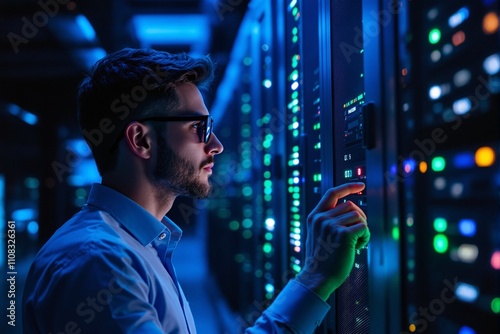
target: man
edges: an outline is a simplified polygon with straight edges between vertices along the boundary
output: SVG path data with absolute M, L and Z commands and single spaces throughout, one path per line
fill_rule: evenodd
M 181 229 L 165 216 L 178 195 L 205 198 L 211 193 L 209 180 L 214 164 L 214 157 L 223 151 L 223 146 L 214 133 L 211 119 L 200 92 L 213 78 L 213 67 L 209 57 L 195 59 L 183 54 L 177 55 L 151 50 L 124 49 L 111 54 L 99 61 L 82 83 L 79 92 L 79 120 L 82 133 L 90 146 L 103 182 L 93 185 L 86 205 L 57 231 L 39 252 L 29 272 L 23 297 L 24 329 L 25 333 L 196 333 L 191 311 L 176 277 L 171 257 L 181 234 Z M 354 183 L 330 189 L 309 216 L 305 266 L 302 272 L 288 283 L 273 303 L 247 332 L 252 333 L 311 333 L 328 311 L 327 298 L 347 277 L 353 265 L 355 250 L 367 244 L 369 237 L 365 214 L 351 202 L 337 203 L 339 198 L 362 191 L 363 183 Z

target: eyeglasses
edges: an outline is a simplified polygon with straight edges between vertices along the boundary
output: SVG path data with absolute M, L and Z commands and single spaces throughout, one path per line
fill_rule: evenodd
M 141 119 L 137 120 L 138 122 L 151 121 L 171 122 L 182 121 L 198 121 L 196 120 L 202 121 L 196 125 L 199 138 L 200 142 L 208 143 L 211 137 L 213 125 L 213 118 L 209 115 L 197 115 L 195 116 L 159 116 Z

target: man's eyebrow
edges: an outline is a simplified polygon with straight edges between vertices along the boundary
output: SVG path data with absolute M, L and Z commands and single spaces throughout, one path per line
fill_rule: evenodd
M 195 111 L 182 111 L 182 113 L 179 113 L 179 111 L 177 111 L 172 114 L 166 116 L 169 117 L 174 117 L 193 116 L 210 116 L 210 113 L 206 114 L 201 113 L 203 112 Z

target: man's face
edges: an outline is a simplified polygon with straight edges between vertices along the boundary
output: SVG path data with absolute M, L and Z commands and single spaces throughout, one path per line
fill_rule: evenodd
M 197 128 L 202 121 L 198 120 L 191 121 L 164 122 L 166 129 L 162 135 L 158 134 L 158 144 L 157 159 L 153 175 L 157 188 L 168 193 L 199 198 L 205 198 L 210 194 L 211 186 L 209 180 L 214 162 L 214 156 L 223 151 L 223 146 L 213 133 L 208 143 L 200 142 Z M 201 94 L 194 84 L 186 83 L 176 89 L 180 104 L 176 111 L 168 116 L 183 116 L 208 115 L 208 111 L 205 105 Z

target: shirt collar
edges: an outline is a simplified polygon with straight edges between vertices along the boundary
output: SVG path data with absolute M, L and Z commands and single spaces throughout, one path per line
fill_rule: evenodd
M 94 183 L 91 188 L 86 205 L 90 205 L 107 212 L 124 227 L 144 246 L 149 244 L 164 233 L 167 233 L 168 238 L 163 238 L 173 240 L 179 240 L 182 234 L 182 230 L 166 216 L 160 222 L 146 210 L 134 201 L 119 192 L 101 184 Z

